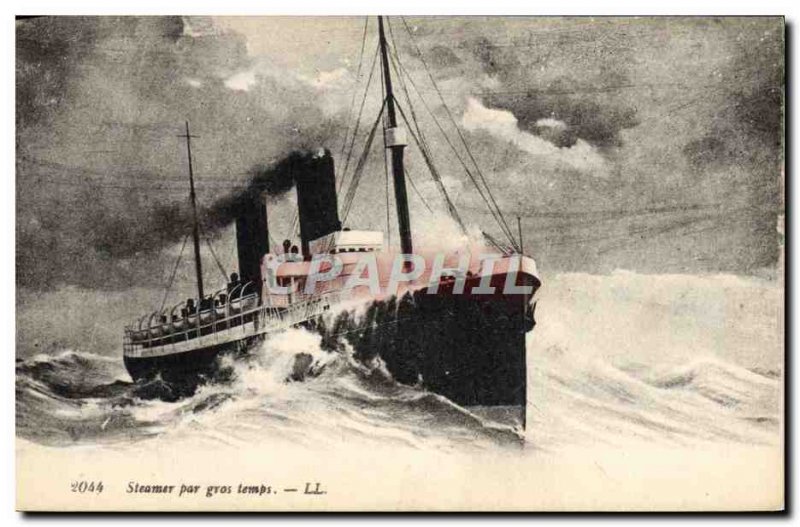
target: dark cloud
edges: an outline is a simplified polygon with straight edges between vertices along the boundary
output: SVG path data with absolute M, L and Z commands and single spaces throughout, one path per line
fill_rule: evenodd
M 737 253 L 744 261 L 739 264 L 744 268 L 768 267 L 777 261 L 779 252 L 775 230 L 782 203 L 780 175 L 783 161 L 784 44 L 782 27 L 773 24 L 767 19 L 748 20 L 749 27 L 745 37 L 740 33 L 735 41 L 732 60 L 721 70 L 722 77 L 731 80 L 720 89 L 721 99 L 705 134 L 688 142 L 683 149 L 692 170 L 701 181 L 720 179 L 720 186 L 727 182 L 733 195 L 730 201 L 747 203 L 748 228 L 743 241 L 754 250 L 741 250 Z M 730 217 L 734 222 L 741 213 Z
M 607 56 L 599 68 L 572 71 L 555 77 L 541 75 L 542 67 L 552 59 L 547 52 L 529 52 L 529 47 L 496 44 L 484 36 L 467 45 L 478 60 L 486 74 L 498 78 L 503 86 L 496 90 L 489 90 L 484 99 L 491 107 L 511 111 L 518 120 L 521 128 L 526 131 L 538 135 L 560 147 L 571 147 L 579 138 L 602 148 L 619 146 L 621 142 L 620 131 L 633 128 L 639 123 L 635 108 L 625 98 L 609 96 L 615 88 L 631 84 L 623 65 L 616 60 L 611 64 Z M 547 118 L 561 120 L 567 127 L 555 135 L 553 129 L 540 126 L 539 121 Z
M 759 171 L 765 169 L 771 172 L 777 169 L 776 162 L 782 151 L 783 127 L 784 66 L 782 29 L 757 18 L 748 39 L 737 38 L 733 60 L 726 66 L 723 76 L 730 81 L 724 86 L 722 103 L 715 113 L 706 135 L 687 144 L 685 153 L 695 165 L 723 163 L 737 164 L 748 162 L 752 169 Z M 762 166 L 763 154 L 770 154 L 773 158 L 770 166 Z M 750 147 L 742 148 L 747 143 Z
M 550 141 L 558 147 L 572 147 L 580 138 L 595 146 L 606 148 L 620 146 L 622 142 L 620 131 L 633 128 L 639 123 L 634 108 L 601 102 L 582 95 L 562 95 L 540 94 L 533 91 L 522 95 L 489 95 L 486 99 L 487 104 L 494 108 L 511 111 L 518 120 L 520 128 Z M 563 91 L 570 92 L 569 86 L 575 87 L 577 83 L 562 78 L 551 85 L 552 93 Z M 554 119 L 565 123 L 565 128 L 558 130 L 539 124 L 543 119 Z
M 81 18 L 71 19 L 60 17 L 43 17 L 17 21 L 16 48 L 16 116 L 17 127 L 26 126 L 30 123 L 35 123 L 51 114 L 59 106 L 65 102 L 73 64 L 89 54 L 96 36 L 93 25 Z
M 519 56 L 513 52 L 513 48 L 497 46 L 486 36 L 480 36 L 469 42 L 462 43 L 462 47 L 469 49 L 481 65 L 487 74 L 492 75 L 497 75 L 505 77 L 516 75 L 522 63 Z
M 709 135 L 689 142 L 684 146 L 683 151 L 686 156 L 694 168 L 704 168 L 710 165 L 718 165 L 724 163 L 728 158 L 729 151 L 722 137 Z
M 189 224 L 186 146 L 181 137 L 184 119 L 190 121 L 195 139 L 194 159 L 201 205 L 206 206 L 250 184 L 252 168 L 259 163 L 269 165 L 291 151 L 324 147 L 334 140 L 340 117 L 325 115 L 317 104 L 312 87 L 287 81 L 278 71 L 275 77 L 261 76 L 257 85 L 247 90 L 228 88 L 225 79 L 256 66 L 248 55 L 243 36 L 233 33 L 188 34 L 180 17 L 45 18 L 18 21 L 17 83 L 17 276 L 19 285 L 42 288 L 65 284 L 115 288 L 163 281 L 160 266 L 166 267 L 164 249 L 181 241 Z M 212 207 L 205 220 L 210 234 L 230 220 L 214 214 L 222 209 Z
M 457 66 L 463 62 L 455 52 L 454 52 L 448 47 L 440 45 L 437 45 L 430 48 L 426 54 L 426 59 L 431 66 L 438 68 L 445 68 Z
M 738 45 L 736 59 L 731 63 L 732 89 L 736 90 L 732 103 L 737 120 L 745 126 L 749 134 L 758 136 L 774 149 L 781 146 L 783 127 L 783 102 L 785 81 L 784 72 L 784 42 L 783 27 L 777 27 L 763 18 L 756 28 L 760 30 L 760 38 L 748 39 Z

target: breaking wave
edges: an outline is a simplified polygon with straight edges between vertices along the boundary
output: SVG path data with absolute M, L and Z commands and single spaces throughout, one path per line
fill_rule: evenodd
M 450 450 L 532 447 L 546 451 L 573 444 L 625 444 L 632 439 L 679 445 L 701 441 L 776 444 L 781 436 L 782 348 L 771 339 L 775 329 L 758 312 L 774 305 L 774 287 L 718 280 L 698 296 L 696 283 L 675 291 L 674 278 L 664 278 L 671 291 L 659 290 L 657 280 L 614 274 L 609 277 L 565 276 L 549 281 L 550 293 L 539 300 L 538 325 L 528 337 L 528 429 L 523 433 L 507 408 L 463 408 L 438 395 L 394 381 L 379 359 L 367 365 L 354 360 L 346 344 L 340 352 L 323 351 L 319 335 L 302 330 L 291 330 L 269 338 L 245 360 L 229 362 L 234 374 L 228 382 L 202 385 L 193 396 L 182 398 L 160 378 L 144 383 L 131 382 L 118 355 L 111 358 L 70 349 L 17 361 L 16 407 L 17 435 L 38 443 L 59 446 L 96 443 L 125 444 L 160 436 L 190 439 L 212 446 L 283 442 L 322 449 L 352 442 Z M 734 305 L 736 318 L 720 317 L 722 310 L 706 301 Z M 750 348 L 754 357 L 769 356 L 770 361 L 742 365 Z M 742 316 L 750 325 L 733 329 Z M 615 293 L 615 284 L 626 285 Z
M 262 439 L 312 445 L 329 445 L 354 439 L 412 446 L 460 446 L 521 445 L 523 436 L 511 426 L 495 422 L 456 405 L 441 396 L 395 382 L 379 359 L 368 366 L 354 360 L 349 352 L 337 353 L 322 351 L 318 335 L 297 328 L 268 339 L 246 360 L 221 359 L 236 372 L 228 382 L 202 385 L 191 397 L 176 398 L 171 387 L 161 379 L 132 383 L 116 359 L 68 350 L 53 356 L 40 355 L 17 363 L 17 429 L 20 436 L 50 445 L 132 441 L 165 434 L 194 437 L 206 442 L 232 444 Z

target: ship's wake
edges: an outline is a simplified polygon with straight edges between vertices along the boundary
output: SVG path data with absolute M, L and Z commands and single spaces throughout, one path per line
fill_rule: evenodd
M 146 441 L 155 436 L 190 440 L 211 446 L 289 443 L 318 450 L 348 444 L 389 445 L 450 450 L 532 447 L 545 452 L 568 445 L 623 444 L 630 440 L 683 445 L 699 442 L 731 442 L 747 444 L 776 444 L 780 442 L 782 382 L 780 344 L 772 321 L 775 287 L 725 281 L 719 293 L 713 288 L 696 293 L 704 283 L 687 284 L 683 291 L 669 292 L 669 303 L 651 291 L 653 278 L 615 276 L 601 278 L 569 277 L 553 284 L 562 295 L 558 304 L 552 296 L 540 299 L 539 323 L 528 340 L 528 429 L 523 433 L 510 408 L 463 408 L 420 387 L 397 383 L 380 360 L 358 362 L 346 342 L 332 352 L 317 333 L 296 329 L 272 336 L 244 360 L 222 359 L 233 373 L 228 381 L 201 385 L 193 395 L 182 398 L 179 390 L 158 379 L 143 383 L 131 382 L 118 357 L 106 357 L 70 349 L 17 361 L 16 406 L 18 436 L 47 445 L 113 444 Z M 769 360 L 745 368 L 746 354 Z M 707 301 L 714 293 L 725 308 L 710 309 Z M 624 283 L 625 289 L 614 292 L 614 280 Z M 719 314 L 731 311 L 731 321 Z

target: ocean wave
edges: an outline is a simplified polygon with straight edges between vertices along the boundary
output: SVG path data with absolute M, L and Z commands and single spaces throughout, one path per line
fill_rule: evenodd
M 50 445 L 139 442 L 156 436 L 200 441 L 210 445 L 271 444 L 282 441 L 311 448 L 333 448 L 346 442 L 453 450 L 527 446 L 546 450 L 579 443 L 624 445 L 633 440 L 682 444 L 712 441 L 773 444 L 780 440 L 783 378 L 775 284 L 725 277 L 650 277 L 618 273 L 607 276 L 564 275 L 549 281 L 537 308 L 538 325 L 528 338 L 528 398 L 527 429 L 523 434 L 513 408 L 464 408 L 423 388 L 396 383 L 380 359 L 357 361 L 347 343 L 323 343 L 317 334 L 295 329 L 271 336 L 244 360 L 221 359 L 232 374 L 226 381 L 202 385 L 187 395 L 160 379 L 131 383 L 119 355 L 101 356 L 78 350 L 64 350 L 17 361 L 16 408 L 18 435 Z
M 119 364 L 107 358 L 69 350 L 51 356 L 39 355 L 17 364 L 17 401 L 18 433 L 23 437 L 54 445 L 142 440 L 157 435 L 189 435 L 213 442 L 235 442 L 246 436 L 248 441 L 269 439 L 320 445 L 354 438 L 416 447 L 465 445 L 520 444 L 522 440 L 518 431 L 472 413 L 441 396 L 395 382 L 379 358 L 366 363 L 355 360 L 347 344 L 340 353 L 323 351 L 319 336 L 300 329 L 283 332 L 265 342 L 242 361 L 224 357 L 220 366 L 233 369 L 230 381 L 201 385 L 190 397 L 177 397 L 174 387 L 159 379 L 136 383 L 120 380 Z M 241 427 L 243 417 L 250 425 Z
M 541 445 L 556 447 L 566 442 L 590 443 L 597 442 L 624 445 L 634 439 L 661 443 L 684 444 L 701 441 L 721 441 L 763 444 L 774 444 L 779 438 L 781 384 L 776 380 L 715 358 L 698 359 L 689 364 L 648 369 L 635 365 L 615 365 L 597 358 L 582 362 L 571 362 L 558 352 L 555 357 L 543 360 L 534 365 L 535 393 L 543 396 L 530 400 L 533 423 L 528 437 Z

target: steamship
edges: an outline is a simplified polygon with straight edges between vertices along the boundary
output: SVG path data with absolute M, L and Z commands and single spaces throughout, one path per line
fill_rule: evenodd
M 321 334 L 324 349 L 334 351 L 349 343 L 355 359 L 373 365 L 379 358 L 396 381 L 443 395 L 460 406 L 507 407 L 518 410 L 524 428 L 526 399 L 526 334 L 534 328 L 535 293 L 541 284 L 533 258 L 523 253 L 521 227 L 515 236 L 493 199 L 485 200 L 509 241 L 506 245 L 487 233 L 479 251 L 469 247 L 445 255 L 415 251 L 404 164 L 404 152 L 411 136 L 425 161 L 452 218 L 463 229 L 463 223 L 441 180 L 416 119 L 408 120 L 413 111 L 408 93 L 402 105 L 392 86 L 403 73 L 389 22 L 378 16 L 378 47 L 383 103 L 350 179 L 350 188 L 339 204 L 334 158 L 328 150 L 292 154 L 277 165 L 274 172 L 290 177 L 296 191 L 300 247 L 270 246 L 266 198 L 257 187 L 237 203 L 235 226 L 239 272 L 210 295 L 204 290 L 189 124 L 186 129 L 190 195 L 194 217 L 192 232 L 198 297 L 146 314 L 125 328 L 123 340 L 124 364 L 134 380 L 159 378 L 180 392 L 191 394 L 199 384 L 218 378 L 223 370 L 221 356 L 244 357 L 263 339 L 289 328 L 304 328 Z M 399 251 L 387 245 L 382 231 L 348 229 L 341 226 L 364 170 L 367 153 L 379 127 L 383 130 L 384 148 L 389 155 L 400 242 Z M 364 278 L 364 271 L 378 271 L 375 284 Z M 335 259 L 341 265 L 337 274 L 324 266 Z M 491 195 L 485 181 L 480 196 Z M 468 175 L 475 177 L 477 164 Z M 318 279 L 327 272 L 331 279 Z

